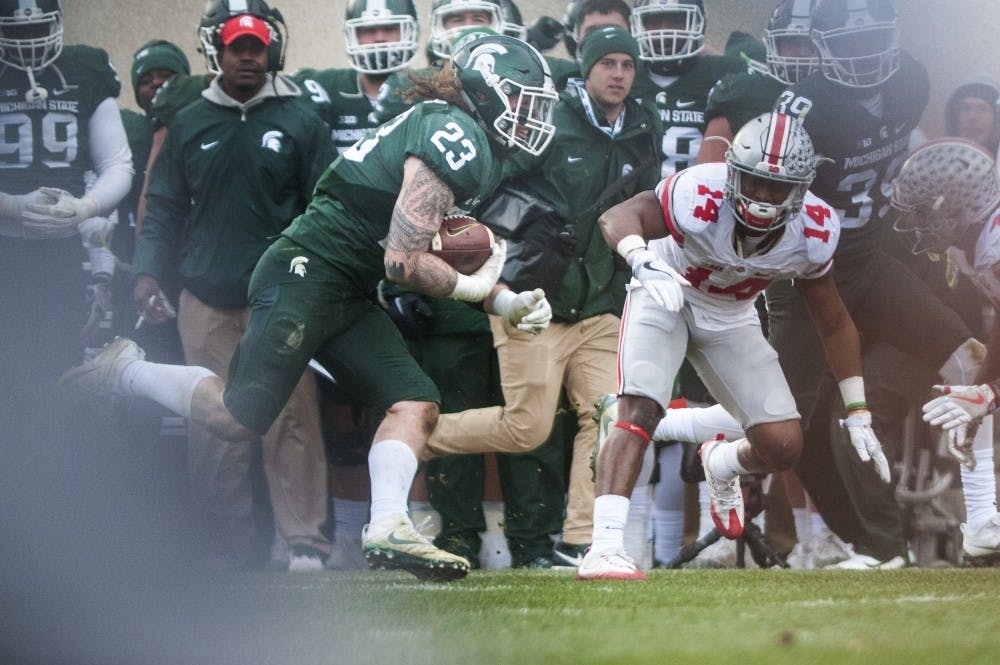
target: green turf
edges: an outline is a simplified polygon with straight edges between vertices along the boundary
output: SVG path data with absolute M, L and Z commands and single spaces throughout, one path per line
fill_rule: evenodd
M 424 583 L 402 573 L 384 572 L 296 574 L 258 574 L 226 578 L 213 583 L 209 601 L 192 611 L 205 612 L 202 632 L 184 636 L 190 652 L 180 656 L 187 662 L 226 663 L 519 663 L 795 663 L 935 663 L 1000 663 L 1000 570 L 907 570 L 887 572 L 809 571 L 656 571 L 646 583 L 575 582 L 571 574 L 542 571 L 475 571 L 464 581 L 446 584 Z

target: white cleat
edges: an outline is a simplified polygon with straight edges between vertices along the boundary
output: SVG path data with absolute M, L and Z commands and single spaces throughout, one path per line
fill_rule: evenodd
M 905 568 L 909 565 L 908 559 L 901 555 L 896 556 L 886 560 L 880 560 L 874 557 L 857 553 L 853 553 L 850 557 L 838 563 L 826 567 L 826 569 L 853 570 L 893 570 Z
M 470 569 L 470 564 L 467 559 L 438 548 L 428 539 L 419 533 L 408 518 L 404 516 L 392 523 L 375 525 L 366 525 L 362 534 L 362 540 L 365 558 L 372 569 L 398 569 L 407 571 L 421 579 L 436 581 L 449 581 L 464 578 Z
M 637 568 L 634 562 L 623 549 L 598 551 L 591 547 L 587 552 L 577 569 L 576 580 L 608 580 L 643 581 L 648 578 Z
M 994 514 L 981 528 L 972 533 L 967 532 L 966 524 L 961 525 L 963 536 L 963 565 L 971 567 L 988 567 L 1000 564 L 1000 514 Z
M 718 449 L 721 444 L 730 444 L 724 440 L 711 440 L 703 443 L 699 449 L 699 455 L 701 459 L 710 500 L 710 510 L 713 521 L 720 534 L 725 538 L 736 539 L 742 535 L 744 527 L 744 504 L 738 476 L 727 480 L 715 475 L 710 469 L 708 461 L 711 455 Z
M 65 372 L 58 380 L 58 385 L 64 388 L 86 392 L 104 396 L 125 395 L 121 379 L 125 368 L 130 364 L 145 358 L 144 352 L 133 340 L 117 337 L 103 347 L 102 351 L 90 360 Z

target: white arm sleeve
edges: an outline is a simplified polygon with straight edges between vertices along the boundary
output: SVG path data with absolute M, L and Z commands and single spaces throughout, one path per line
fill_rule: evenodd
M 133 173 L 132 156 L 116 101 L 110 97 L 102 101 L 95 110 L 89 121 L 90 143 L 90 152 L 95 169 L 99 177 L 86 194 L 97 204 L 97 214 L 106 215 L 126 196 L 131 187 Z

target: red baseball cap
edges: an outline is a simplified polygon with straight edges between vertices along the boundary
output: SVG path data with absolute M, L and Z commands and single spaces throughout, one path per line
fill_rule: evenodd
M 241 14 L 226 21 L 223 25 L 220 34 L 223 45 L 230 45 L 236 38 L 246 35 L 252 35 L 266 45 L 270 45 L 270 31 L 268 25 L 264 20 L 249 14 Z

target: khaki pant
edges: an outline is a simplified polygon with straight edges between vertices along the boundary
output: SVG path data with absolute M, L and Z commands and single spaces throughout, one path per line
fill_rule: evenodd
M 537 336 L 518 330 L 497 316 L 489 316 L 497 352 L 505 406 L 474 409 L 441 416 L 428 444 L 431 451 L 438 455 L 481 452 L 525 452 L 543 444 L 551 430 L 561 387 L 565 386 L 568 397 L 576 412 L 579 430 L 574 440 L 563 540 L 574 545 L 591 542 L 594 486 L 589 464 L 596 440 L 597 426 L 592 417 L 595 413 L 594 403 L 602 393 L 615 393 L 617 382 L 617 353 L 620 319 L 607 313 L 570 324 L 554 322 Z
M 327 477 L 324 445 L 320 429 L 315 380 L 312 371 L 306 370 L 282 412 L 261 441 L 263 465 L 277 530 L 290 545 L 307 545 L 328 553 L 331 545 L 319 530 L 327 516 Z M 250 552 L 254 537 L 253 530 L 250 468 L 255 447 L 248 442 L 230 442 L 214 437 L 206 430 L 191 423 L 188 448 L 188 468 L 192 491 L 198 504 L 206 509 L 216 540 L 215 546 L 228 553 Z M 186 290 L 179 297 L 178 327 L 187 364 L 206 367 L 226 379 L 231 358 L 249 318 L 249 308 L 226 310 L 210 307 Z

